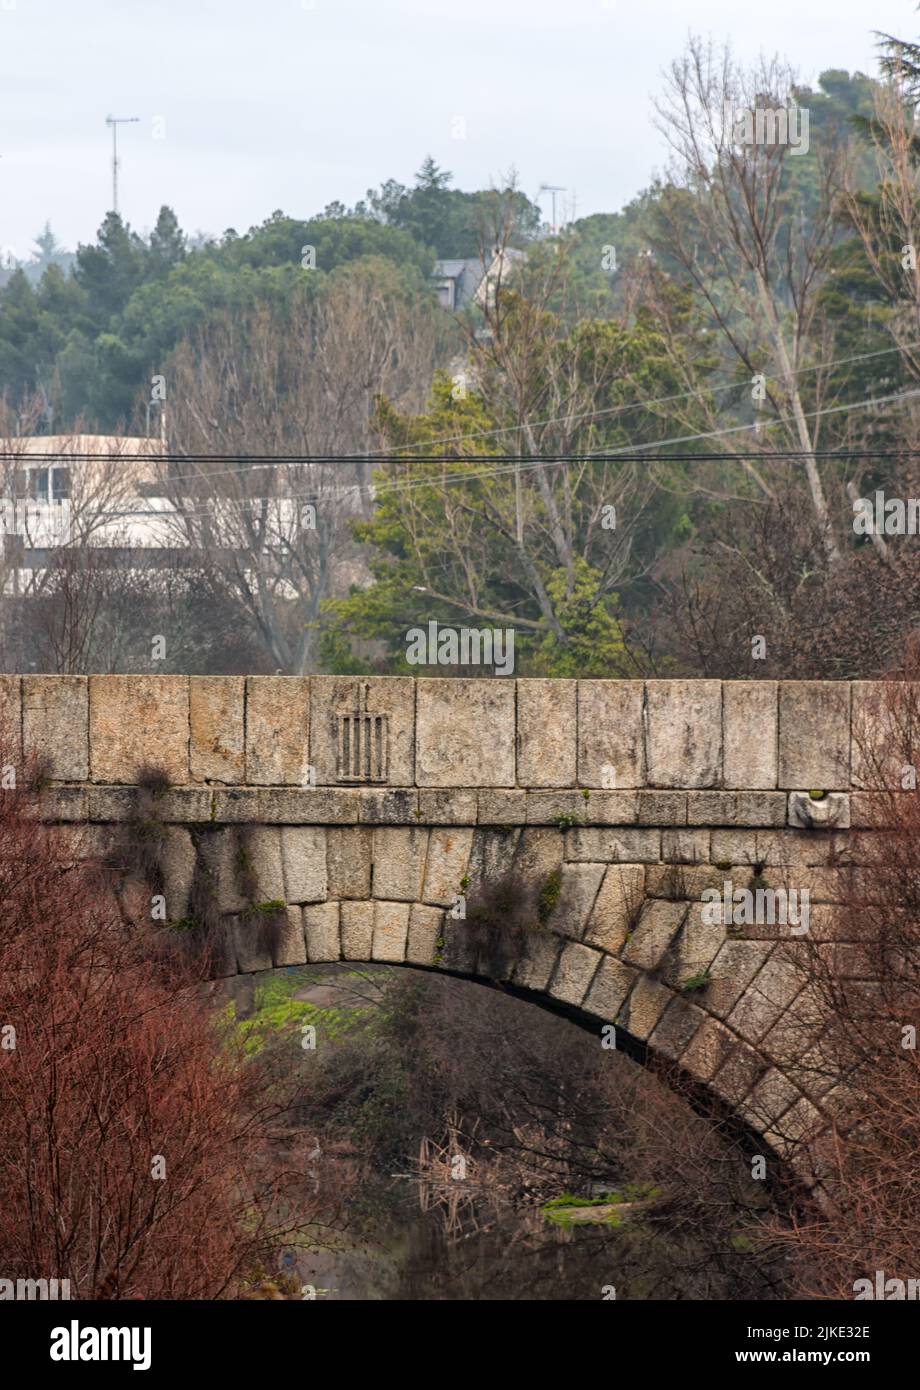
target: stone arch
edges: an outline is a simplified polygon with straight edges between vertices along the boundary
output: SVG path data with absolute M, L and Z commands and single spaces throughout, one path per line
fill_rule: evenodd
M 816 1179 L 797 1141 L 826 1126 L 826 1117 L 794 1067 L 814 1022 L 806 1007 L 797 1015 L 796 1002 L 809 1003 L 804 983 L 776 937 L 727 936 L 724 927 L 703 922 L 698 887 L 720 873 L 708 865 L 653 862 L 650 841 L 641 860 L 641 834 L 603 827 L 417 826 L 249 828 L 261 870 L 286 900 L 285 918 L 272 951 L 256 946 L 246 914 L 226 915 L 228 975 L 297 965 L 342 962 L 402 964 L 499 987 L 598 1031 L 612 1024 L 617 1048 L 670 1080 L 687 1100 L 730 1120 L 752 1150 L 769 1152 L 809 1187 Z M 559 889 L 544 921 L 525 934 L 520 952 L 499 975 L 463 963 L 464 918 L 451 916 L 460 896 L 475 905 L 477 887 L 508 872 L 523 875 L 534 889 L 554 879 Z M 314 901 L 293 901 L 308 890 Z

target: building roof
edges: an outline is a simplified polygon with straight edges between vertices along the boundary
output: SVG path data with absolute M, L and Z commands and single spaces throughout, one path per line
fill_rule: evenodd
M 165 453 L 165 446 L 159 438 L 150 437 L 93 435 L 87 434 L 24 436 L 5 441 L 17 454 L 96 455 L 100 456 L 115 455 L 119 456 L 145 454 Z

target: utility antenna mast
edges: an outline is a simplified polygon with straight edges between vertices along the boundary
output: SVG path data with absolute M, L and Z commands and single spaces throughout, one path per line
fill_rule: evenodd
M 538 197 L 544 192 L 550 192 L 552 201 L 552 231 L 554 235 L 558 231 L 556 220 L 556 193 L 566 191 L 565 186 L 550 185 L 545 183 L 541 183 L 538 193 Z
M 117 154 L 117 125 L 124 123 L 137 123 L 140 118 L 116 118 L 109 115 L 106 119 L 106 124 L 112 127 L 113 144 L 112 149 L 112 195 L 113 199 L 112 206 L 112 211 L 118 214 L 118 174 L 119 162 Z

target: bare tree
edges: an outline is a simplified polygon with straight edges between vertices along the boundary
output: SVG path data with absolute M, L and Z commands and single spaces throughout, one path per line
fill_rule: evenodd
M 428 296 L 405 286 L 384 262 L 370 262 L 333 277 L 316 295 L 303 291 L 286 308 L 259 307 L 241 321 L 221 320 L 176 351 L 171 373 L 170 431 L 181 458 L 163 469 L 163 484 L 175 510 L 174 532 L 200 558 L 214 588 L 234 605 L 279 670 L 295 675 L 314 669 L 317 622 L 323 601 L 362 574 L 347 523 L 370 513 L 372 501 L 366 456 L 373 444 L 373 397 L 382 391 L 409 405 L 419 405 L 445 341 L 446 318 Z M 201 456 L 217 453 L 228 461 L 208 464 Z M 323 461 L 332 455 L 353 455 L 353 462 Z
M 835 564 L 841 554 L 816 457 L 819 424 L 807 415 L 801 372 L 831 358 L 828 329 L 820 314 L 820 292 L 829 272 L 829 258 L 837 236 L 835 192 L 839 151 L 831 143 L 814 155 L 818 170 L 818 197 L 807 218 L 789 161 L 795 147 L 788 130 L 797 110 L 793 73 L 776 59 L 762 62 L 749 73 L 740 69 L 726 49 L 721 54 L 692 38 L 683 57 L 671 66 L 665 97 L 656 104 L 661 129 L 672 151 L 671 183 L 659 202 L 658 246 L 678 262 L 705 308 L 727 360 L 740 364 L 751 377 L 764 376 L 765 398 L 777 425 L 769 437 L 774 444 L 785 436 L 802 453 L 811 506 L 817 519 L 825 560 Z M 810 399 L 818 401 L 825 383 L 819 371 L 809 377 Z M 746 119 L 750 129 L 736 129 Z

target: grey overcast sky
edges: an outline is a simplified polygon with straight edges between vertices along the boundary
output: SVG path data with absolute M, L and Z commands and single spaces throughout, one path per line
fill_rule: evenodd
M 730 43 L 743 59 L 779 51 L 808 80 L 827 67 L 876 71 L 875 28 L 911 38 L 920 32 L 915 0 L 558 0 L 134 0 L 0 0 L 0 243 L 24 258 L 45 218 L 68 248 L 91 238 L 111 203 L 110 136 L 105 115 L 140 117 L 139 124 L 120 127 L 121 211 L 140 231 L 149 229 L 161 204 L 170 204 L 187 231 L 244 230 L 277 210 L 308 217 L 336 198 L 350 205 L 389 176 L 408 184 L 427 152 L 453 172 L 460 187 L 482 187 L 516 166 L 522 188 L 533 197 L 542 182 L 566 186 L 569 214 L 615 210 L 645 185 L 664 159 L 661 139 L 651 121 L 651 103 L 663 68 L 681 51 L 689 31 Z

